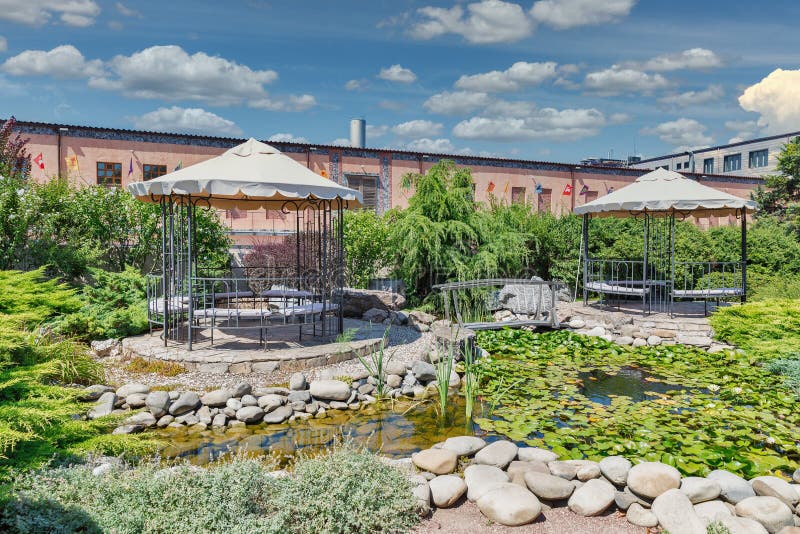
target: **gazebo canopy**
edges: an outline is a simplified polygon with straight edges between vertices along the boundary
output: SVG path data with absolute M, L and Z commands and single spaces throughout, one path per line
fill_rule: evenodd
M 165 196 L 187 196 L 204 199 L 211 208 L 246 210 L 265 209 L 279 210 L 285 208 L 292 209 L 291 201 L 342 199 L 342 208 L 356 208 L 362 205 L 362 193 L 338 184 L 319 175 L 269 145 L 250 138 L 247 142 L 230 149 L 219 156 L 146 182 L 130 183 L 128 190 L 141 201 L 159 203 Z
M 735 215 L 742 210 L 753 212 L 757 209 L 756 203 L 707 186 L 687 178 L 676 172 L 663 169 L 657 169 L 636 179 L 633 184 L 622 188 L 574 209 L 574 214 L 585 215 L 624 217 L 637 213 L 646 212 L 656 215 L 660 212 L 666 214 L 672 211 L 698 217 Z

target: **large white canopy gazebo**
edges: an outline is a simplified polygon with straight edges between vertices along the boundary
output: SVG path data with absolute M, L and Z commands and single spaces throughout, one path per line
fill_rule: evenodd
M 672 311 L 675 299 L 693 299 L 706 300 L 739 297 L 743 303 L 746 297 L 746 265 L 747 259 L 746 238 L 747 214 L 757 210 L 756 203 L 704 185 L 673 171 L 657 169 L 636 179 L 633 183 L 574 209 L 574 214 L 583 215 L 582 247 L 584 302 L 587 302 L 590 293 L 630 298 L 641 298 L 644 311 Z M 675 220 L 689 217 L 734 216 L 741 221 L 741 259 L 736 262 L 675 262 Z M 639 217 L 643 219 L 644 243 L 641 259 L 596 259 L 588 256 L 590 217 Z
M 304 325 L 312 324 L 313 334 L 330 332 L 327 317 L 335 316 L 338 332 L 342 330 L 341 288 L 343 283 L 343 210 L 362 206 L 361 194 L 317 174 L 271 146 L 252 138 L 219 156 L 148 181 L 132 183 L 127 188 L 140 201 L 160 204 L 162 216 L 162 242 L 161 273 L 151 276 L 148 282 L 148 314 L 152 325 L 163 326 L 164 343 L 170 340 L 187 341 L 190 351 L 197 332 L 211 327 L 211 342 L 216 328 L 251 328 L 254 320 L 264 341 L 267 328 L 279 324 L 298 324 L 301 337 Z M 245 271 L 245 277 L 238 277 L 228 272 L 210 272 L 203 264 L 203 258 L 197 258 L 195 212 L 198 207 L 240 211 L 275 210 L 294 217 L 294 268 L 280 276 L 263 276 L 256 280 Z M 292 230 L 290 221 L 285 230 Z

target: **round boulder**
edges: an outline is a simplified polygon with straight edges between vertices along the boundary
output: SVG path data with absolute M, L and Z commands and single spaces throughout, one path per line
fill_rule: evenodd
M 771 534 L 776 533 L 786 526 L 794 526 L 794 522 L 792 510 L 778 498 L 770 496 L 756 496 L 746 498 L 736 504 L 735 509 L 738 516 L 749 518 L 754 520 L 761 524 Z
M 658 519 L 652 511 L 645 508 L 638 503 L 632 503 L 628 509 L 626 515 L 627 520 L 632 524 L 638 526 L 650 528 L 658 526 Z
M 721 495 L 725 501 L 735 504 L 746 498 L 755 496 L 755 493 L 749 482 L 735 474 L 725 470 L 715 470 L 708 474 L 706 478 L 713 480 L 719 484 L 721 489 Z
M 468 489 L 467 496 L 470 501 L 475 501 L 478 499 L 497 483 L 504 483 L 509 481 L 509 476 L 502 470 L 494 466 L 482 465 L 469 465 L 464 472 L 464 479 Z
M 679 488 L 681 483 L 681 476 L 679 471 L 673 467 L 659 462 L 643 462 L 632 467 L 628 474 L 627 480 L 627 484 L 631 491 L 640 496 L 650 499 L 654 499 L 666 491 Z
M 517 452 L 519 461 L 538 461 L 546 464 L 550 462 L 558 460 L 558 455 L 548 450 L 535 447 L 520 447 Z
M 138 383 L 131 383 L 122 386 L 116 390 L 117 397 L 124 398 L 130 395 L 136 393 L 146 394 L 150 392 L 150 387 L 146 385 Z
M 310 383 L 310 394 L 316 399 L 342 401 L 347 401 L 351 394 L 349 385 L 339 380 L 317 380 Z
M 260 421 L 264 418 L 264 410 L 256 406 L 246 406 L 239 409 L 236 413 L 236 419 L 243 422 L 247 424 L 252 424 L 256 423 Z
M 791 508 L 797 503 L 800 496 L 788 482 L 780 478 L 773 476 L 759 476 L 750 481 L 752 487 L 757 496 L 772 496 L 778 498 Z
M 461 496 L 463 496 L 467 489 L 466 483 L 459 477 L 455 475 L 441 475 L 430 480 L 429 484 L 432 500 L 437 507 L 444 508 L 449 507 L 456 503 Z
M 452 473 L 456 468 L 458 456 L 453 451 L 442 449 L 426 449 L 412 455 L 412 461 L 419 469 L 441 475 Z
M 195 410 L 200 404 L 200 399 L 196 392 L 184 392 L 179 397 L 179 398 L 172 403 L 169 408 L 169 414 L 175 416 L 179 416 Z
M 203 404 L 211 408 L 220 407 L 225 407 L 228 400 L 233 397 L 233 390 L 226 388 L 222 388 L 204 394 L 200 399 Z
M 602 479 L 593 479 L 588 481 L 582 486 L 576 489 L 569 498 L 568 507 L 577 514 L 583 516 L 595 516 L 601 514 L 614 503 L 615 495 L 615 489 L 613 485 Z
M 575 487 L 571 482 L 563 478 L 549 474 L 542 473 L 534 471 L 528 471 L 523 474 L 525 483 L 529 490 L 535 494 L 538 498 L 549 500 L 560 500 L 569 498 L 573 492 Z
M 516 484 L 508 483 L 501 483 L 478 499 L 477 506 L 486 517 L 495 522 L 507 526 L 515 526 L 524 525 L 532 522 L 541 514 L 541 504 L 535 496 L 524 488 Z
M 629 472 L 632 467 L 632 463 L 627 459 L 621 456 L 610 456 L 602 459 L 599 463 L 599 467 L 602 474 L 604 476 L 615 485 L 620 486 L 625 486 Z
M 702 519 L 697 515 L 689 498 L 678 489 L 670 489 L 657 496 L 650 509 L 658 519 L 660 525 L 664 531 L 685 534 L 706 534 L 706 526 Z
M 276 424 L 281 423 L 293 415 L 293 411 L 291 407 L 286 405 L 282 405 L 265 414 L 262 419 L 264 423 L 272 424 Z M 253 406 L 248 408 L 254 408 Z
M 499 440 L 488 445 L 476 453 L 474 462 L 477 464 L 490 465 L 503 469 L 510 464 L 510 462 L 516 458 L 518 449 L 516 445 L 507 440 Z
M 454 452 L 459 456 L 471 456 L 485 447 L 486 443 L 483 439 L 473 436 L 460 436 L 448 438 L 442 445 L 442 448 Z
M 721 487 L 716 481 L 701 477 L 686 477 L 681 480 L 680 491 L 687 495 L 691 502 L 695 504 L 716 499 L 721 494 Z

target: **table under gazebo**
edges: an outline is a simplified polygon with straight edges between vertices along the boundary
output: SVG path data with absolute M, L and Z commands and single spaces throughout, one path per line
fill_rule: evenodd
M 634 183 L 574 209 L 574 213 L 583 216 L 582 234 L 583 300 L 587 304 L 591 293 L 618 300 L 640 301 L 643 313 L 664 312 L 672 314 L 676 300 L 700 300 L 704 302 L 734 298 L 745 301 L 747 289 L 747 214 L 756 211 L 756 203 L 704 185 L 673 171 L 657 169 L 636 179 Z M 691 217 L 700 219 L 713 216 L 718 217 L 734 217 L 741 222 L 741 255 L 738 261 L 677 261 L 675 254 L 675 222 Z M 591 220 L 595 217 L 637 218 L 642 220 L 643 245 L 641 257 L 612 259 L 594 258 L 590 256 Z
M 161 271 L 149 275 L 147 282 L 148 318 L 152 328 L 161 329 L 165 346 L 170 341 L 185 342 L 189 350 L 201 334 L 209 330 L 212 344 L 215 329 L 257 329 L 266 349 L 267 329 L 280 326 L 296 327 L 300 338 L 305 330 L 316 336 L 342 331 L 343 239 L 342 210 L 361 206 L 361 194 L 321 176 L 272 147 L 253 138 L 219 156 L 148 181 L 129 184 L 129 191 L 139 200 L 161 205 L 161 255 L 156 261 Z M 280 259 L 294 263 L 288 269 L 267 268 L 250 271 L 246 268 L 220 270 L 209 267 L 197 253 L 197 212 L 198 208 L 246 211 L 280 212 L 286 233 L 291 239 L 289 257 Z

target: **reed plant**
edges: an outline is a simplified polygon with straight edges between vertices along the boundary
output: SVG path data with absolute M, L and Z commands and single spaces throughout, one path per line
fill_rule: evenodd
M 440 345 L 437 349 L 438 358 L 435 364 L 436 374 L 437 380 L 436 384 L 439 398 L 439 405 L 441 413 L 445 415 L 448 400 L 449 384 L 454 362 L 456 358 L 456 344 L 452 340 L 447 347 Z M 455 338 L 451 334 L 451 340 Z
M 375 378 L 376 382 L 376 386 L 375 393 L 378 398 L 383 398 L 386 392 L 385 390 L 386 368 L 394 353 L 389 354 L 387 347 L 390 329 L 387 325 L 377 351 L 373 352 L 367 357 L 359 355 L 358 359 L 369 375 Z
M 480 381 L 481 373 L 481 368 L 477 358 L 476 350 L 474 344 L 469 343 L 464 352 L 464 374 L 463 378 L 465 401 L 465 408 L 466 418 L 469 422 L 473 416 L 474 406 Z

